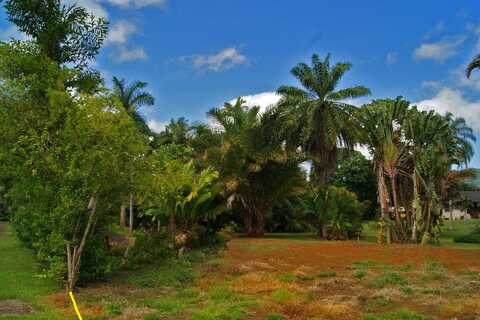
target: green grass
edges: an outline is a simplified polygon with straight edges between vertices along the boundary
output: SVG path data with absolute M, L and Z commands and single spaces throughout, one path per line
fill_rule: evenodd
M 62 290 L 57 283 L 40 276 L 39 267 L 32 252 L 28 249 L 23 247 L 19 240 L 17 239 L 11 226 L 7 225 L 5 232 L 0 235 L 0 300 L 11 299 L 16 299 L 24 301 L 32 305 L 38 311 L 35 315 L 16 317 L 3 317 L 0 315 L 1 320 L 11 319 L 22 320 L 32 319 L 39 320 L 64 319 L 59 313 L 51 309 L 43 303 L 42 298 L 49 295 Z
M 469 249 L 480 249 L 480 244 L 464 243 L 456 243 L 452 240 L 457 236 L 467 235 L 480 225 L 480 220 L 470 219 L 472 220 L 464 220 L 444 221 L 444 225 L 442 227 L 442 231 L 440 235 L 440 246 L 448 247 L 452 248 Z M 363 239 L 368 242 L 376 242 L 377 221 L 372 221 L 364 223 L 363 228 Z
M 408 283 L 408 279 L 397 272 L 388 272 L 382 274 L 376 278 L 371 282 L 371 287 L 376 288 L 383 288 L 387 286 L 400 286 L 407 285 Z
M 388 313 L 376 315 L 371 314 L 367 315 L 362 319 L 364 320 L 426 320 L 431 319 L 414 313 L 413 312 L 406 309 L 402 309 L 400 310 Z

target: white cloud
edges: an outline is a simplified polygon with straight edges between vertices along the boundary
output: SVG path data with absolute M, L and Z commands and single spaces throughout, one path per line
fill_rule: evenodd
M 456 116 L 465 118 L 467 122 L 474 130 L 479 131 L 480 129 L 480 101 L 477 102 L 471 101 L 464 97 L 461 91 L 452 89 L 447 87 L 442 87 L 435 96 L 430 99 L 420 101 L 415 103 L 419 109 L 426 110 L 434 110 L 441 114 L 445 114 L 447 111 L 451 112 Z
M 129 7 L 142 8 L 148 6 L 162 6 L 166 4 L 167 0 L 107 0 L 110 4 L 123 7 Z
M 241 97 L 245 100 L 245 105 L 249 106 L 250 107 L 256 106 L 260 107 L 261 112 L 263 112 L 270 106 L 274 105 L 278 103 L 281 97 L 274 92 L 264 92 L 262 93 L 244 96 Z M 236 98 L 231 100 L 230 99 L 229 103 L 234 104 L 235 103 L 237 99 Z
M 20 31 L 14 26 L 12 25 L 5 29 L 0 29 L 0 40 L 7 41 L 8 41 L 12 38 L 18 40 L 24 41 L 30 39 L 30 37 L 24 33 Z
M 121 46 L 117 50 L 113 51 L 111 55 L 110 56 L 113 61 L 113 62 L 117 63 L 135 61 L 140 60 L 144 60 L 148 59 L 148 56 L 143 47 L 129 48 Z
M 428 43 L 424 43 L 414 50 L 413 56 L 415 60 L 432 59 L 437 61 L 442 62 L 456 54 L 456 49 L 465 41 L 466 37 L 454 37 L 452 38 L 445 38 L 437 42 Z
M 462 87 L 468 88 L 474 90 L 480 91 L 480 77 L 479 77 L 474 74 L 473 73 L 469 80 L 468 77 L 467 79 L 465 72 L 465 66 L 468 64 L 466 63 L 459 68 L 452 70 L 453 80 L 457 86 Z
M 388 52 L 386 56 L 386 61 L 387 65 L 389 65 L 393 64 L 397 61 L 398 55 L 398 53 L 391 51 L 393 52 Z
M 443 21 L 441 21 L 437 23 L 433 29 L 429 31 L 424 35 L 424 39 L 426 39 L 426 40 L 430 38 L 434 35 L 440 33 L 445 30 L 445 25 Z
M 248 61 L 246 57 L 238 52 L 237 48 L 225 48 L 216 54 L 210 55 L 196 55 L 182 58 L 182 60 L 191 61 L 195 67 L 200 69 L 203 68 L 216 72 L 225 70 L 230 69 L 236 66 L 246 64 Z
M 436 90 L 440 89 L 441 85 L 441 83 L 440 81 L 426 80 L 421 83 L 421 87 L 425 89 L 431 89 Z
M 102 6 L 101 1 L 97 0 L 64 0 L 65 5 L 75 5 L 86 8 L 90 13 L 97 17 L 107 18 L 108 17 L 108 13 L 106 9 Z
M 125 44 L 128 40 L 129 36 L 137 31 L 137 27 L 133 24 L 125 20 L 120 20 L 111 25 L 106 43 L 123 44 Z
M 149 120 L 147 123 L 148 126 L 153 132 L 158 133 L 164 130 L 168 122 L 164 122 L 155 120 Z

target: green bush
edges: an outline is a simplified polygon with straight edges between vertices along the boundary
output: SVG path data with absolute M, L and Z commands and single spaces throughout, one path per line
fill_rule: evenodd
M 150 233 L 137 232 L 135 235 L 135 243 L 128 253 L 127 259 L 127 263 L 131 265 L 138 265 L 142 264 L 163 262 L 167 259 L 175 256 L 174 250 L 169 245 L 166 235 L 161 233 L 156 233 L 148 234 Z
M 454 242 L 459 243 L 480 243 L 480 227 L 475 228 L 470 234 L 464 235 L 462 235 L 454 237 Z
M 319 236 L 325 239 L 332 239 L 343 240 L 357 237 L 361 234 L 362 228 L 361 220 L 363 215 L 364 207 L 358 200 L 356 194 L 343 187 L 328 186 L 320 189 L 313 189 L 304 196 L 303 203 L 304 209 L 312 224 L 317 230 Z

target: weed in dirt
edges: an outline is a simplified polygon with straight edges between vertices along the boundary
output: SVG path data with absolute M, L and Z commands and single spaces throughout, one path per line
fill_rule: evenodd
M 296 298 L 298 296 L 294 293 L 285 288 L 281 288 L 272 292 L 271 296 L 274 301 L 280 303 L 287 302 L 285 301 L 290 301 Z
M 122 314 L 123 309 L 125 308 L 125 304 L 123 303 L 110 303 L 106 305 L 106 311 L 107 311 L 109 315 L 118 315 Z
M 336 277 L 336 272 L 319 272 L 321 273 L 317 274 L 317 277 L 322 278 Z
M 397 272 L 388 272 L 382 274 L 375 279 L 371 282 L 371 287 L 376 288 L 382 288 L 388 286 L 401 286 L 409 284 L 407 278 L 401 275 Z
M 358 279 L 363 279 L 367 274 L 367 272 L 363 270 L 357 270 L 353 272 L 353 277 L 357 278 Z
M 396 311 L 377 315 L 371 314 L 366 315 L 363 319 L 364 320 L 428 320 L 432 318 L 430 318 L 419 315 L 409 310 L 405 309 L 401 309 L 401 310 Z
M 192 282 L 195 278 L 195 274 L 189 262 L 180 260 L 181 261 L 171 261 L 159 266 L 152 266 L 136 272 L 126 278 L 126 282 L 144 288 L 151 288 L 160 286 L 177 287 L 181 287 Z
M 315 277 L 311 275 L 298 275 L 297 278 L 302 281 L 309 281 L 314 280 Z
M 194 312 L 190 318 L 190 320 L 216 320 L 220 319 L 225 320 L 239 320 L 244 319 L 248 315 L 246 310 L 256 305 L 251 302 L 235 302 L 233 303 L 229 302 L 217 303 L 209 304 L 201 309 Z
M 441 293 L 442 293 L 440 289 L 436 288 L 428 288 L 421 290 L 422 295 L 423 294 L 432 295 L 441 295 Z
M 283 274 L 278 277 L 281 281 L 289 283 L 293 282 L 297 280 L 297 276 L 296 276 L 292 274 Z
M 359 261 L 355 262 L 352 264 L 354 269 L 366 269 L 374 267 L 376 264 L 375 262 L 370 260 L 365 260 L 367 261 Z
M 370 309 L 373 308 L 373 310 L 378 310 L 376 309 L 387 307 L 392 305 L 393 303 L 394 302 L 390 299 L 386 297 L 382 296 L 378 296 L 374 298 L 372 298 L 370 304 L 372 305 L 368 308 Z
M 279 314 L 271 314 L 266 317 L 266 320 L 284 320 L 284 319 L 283 315 Z
M 401 288 L 402 293 L 406 296 L 409 296 L 413 295 L 414 291 L 413 288 L 406 286 Z
M 214 301 L 226 301 L 231 300 L 235 297 L 235 293 L 230 289 L 226 287 L 222 286 L 214 286 L 209 290 L 208 295 L 209 293 L 209 298 Z

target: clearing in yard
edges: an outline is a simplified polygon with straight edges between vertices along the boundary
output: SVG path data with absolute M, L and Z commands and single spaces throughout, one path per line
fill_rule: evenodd
M 237 238 L 230 241 L 226 250 L 222 251 L 218 257 L 207 256 L 197 252 L 190 253 L 184 261 L 152 266 L 115 277 L 107 283 L 80 288 L 77 296 L 86 319 L 190 319 L 194 320 L 287 319 L 473 319 L 480 316 L 480 251 L 416 245 L 398 245 L 384 246 L 359 241 L 322 241 L 301 237 L 301 239 L 281 239 L 275 238 L 255 239 Z M 62 292 L 49 297 L 52 308 L 63 310 L 68 319 L 74 319 L 68 299 Z

